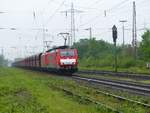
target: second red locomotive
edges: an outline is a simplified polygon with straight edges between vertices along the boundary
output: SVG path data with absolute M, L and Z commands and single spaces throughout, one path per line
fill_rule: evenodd
M 52 71 L 67 72 L 72 72 L 70 73 L 76 72 L 78 68 L 77 69 L 78 61 L 78 54 L 77 49 L 70 48 L 67 46 L 59 46 L 61 47 L 56 47 L 47 51 L 46 52 L 35 55 L 32 56 L 15 62 L 11 65 L 18 67 L 28 68 L 40 70 Z

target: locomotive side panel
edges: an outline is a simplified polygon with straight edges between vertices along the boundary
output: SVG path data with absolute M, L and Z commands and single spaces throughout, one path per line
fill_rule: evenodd
M 56 59 L 57 59 L 56 55 L 56 51 L 53 51 L 52 53 L 51 51 L 47 57 L 49 60 L 48 68 L 58 69 L 57 68 L 57 64 Z

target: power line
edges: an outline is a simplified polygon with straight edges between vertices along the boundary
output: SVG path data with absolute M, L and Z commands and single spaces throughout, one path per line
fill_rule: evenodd
M 139 0 L 135 3 L 138 4 L 140 4 L 144 2 L 145 3 L 146 2 L 150 2 L 149 0 Z M 149 4 L 148 3 L 148 5 L 149 5 Z
M 64 5 L 65 1 L 66 0 L 64 0 L 55 11 L 49 18 L 45 24 L 43 24 L 43 52 L 45 48 L 44 46 L 45 38 L 45 30 L 44 28 L 47 24 L 48 26 L 48 24 L 53 18 L 57 12 L 58 12 L 62 5 Z
M 78 26 L 80 26 L 80 27 L 85 25 L 91 22 L 92 22 L 100 16 L 101 15 L 98 15 L 92 18 L 86 22 Z
M 125 9 L 121 7 L 125 7 L 127 5 L 126 3 L 127 3 L 127 1 L 129 1 L 129 0 L 126 0 L 126 1 L 125 0 L 120 3 L 119 3 L 111 8 L 110 8 L 111 10 L 109 12 L 112 12 L 111 15 L 112 16 L 112 14 L 114 12 L 115 9 L 119 8 L 120 10 L 117 10 L 117 13 L 119 11 L 119 13 L 126 14 L 127 11 L 129 12 L 130 9 L 128 9 L 126 11 L 122 11 L 122 9 Z M 94 22 L 94 24 L 91 25 L 94 25 L 97 24 L 97 22 L 95 22 L 95 20 L 98 20 L 99 16 L 101 16 L 101 15 L 98 15 L 87 22 L 83 24 L 81 24 L 80 26 L 83 26 L 87 24 L 92 23 Z M 103 13 L 105 16 L 108 16 L 106 9 L 104 12 L 101 12 L 101 14 Z M 112 18 L 114 18 L 115 17 L 116 18 L 116 15 L 115 15 L 111 18 L 111 21 L 112 21 Z M 122 5 L 119 6 L 119 4 L 124 3 Z M 122 13 L 122 12 L 125 12 L 125 13 Z M 126 4 L 126 5 L 125 4 Z M 114 8 L 113 7 L 114 7 Z M 111 11 L 112 10 L 112 11 Z M 110 14 L 109 14 L 110 15 Z
M 117 8 L 125 3 L 129 1 L 130 0 L 125 0 L 113 6 L 112 8 L 105 10 L 106 12 L 109 11 L 109 12 Z M 81 26 L 83 26 L 94 21 L 94 20 L 99 18 L 100 15 L 101 17 L 102 12 L 104 15 L 104 11 L 101 11 L 99 14 L 88 21 L 80 25 Z
M 40 28 L 39 31 L 38 30 L 35 36 L 35 38 L 36 40 L 41 30 Z M 46 9 L 46 8 L 45 6 L 42 10 L 42 15 L 43 15 Z M 47 4 L 49 5 L 49 3 L 51 3 L 55 1 L 56 0 L 49 0 Z M 35 17 L 36 19 L 36 15 L 35 13 Z
M 104 0 L 96 0 L 96 1 L 89 5 L 87 6 L 92 6 L 96 4 L 98 4 Z
M 65 0 L 62 2 L 61 3 L 59 6 L 54 12 L 48 19 L 47 22 L 43 23 L 43 52 L 45 48 L 45 46 L 44 48 L 45 38 L 45 28 L 44 28 L 53 18 L 57 12 L 60 8 L 61 8 L 62 4 L 63 6 L 66 0 Z M 38 36 L 40 32 L 40 31 L 38 31 L 35 37 L 36 40 Z M 43 12 L 44 14 L 44 10 L 43 8 Z M 53 1 L 55 0 L 50 0 Z M 44 21 L 44 20 L 43 19 L 43 21 Z
M 59 6 L 54 12 L 48 19 L 48 21 L 44 24 L 45 26 L 49 24 L 48 23 L 52 20 L 55 15 L 60 9 L 64 4 L 66 0 L 65 0 L 62 2 L 61 3 Z
M 87 10 L 87 9 L 90 10 L 88 9 L 93 10 L 100 10 L 97 8 L 85 6 L 76 5 L 75 7 L 77 8 L 81 8 Z M 64 3 L 64 6 L 70 7 L 70 4 L 68 4 Z M 54 2 L 58 4 L 58 2 L 57 3 L 56 1 Z
M 113 6 L 112 8 L 108 9 L 107 10 L 107 11 L 111 11 L 118 8 L 130 0 L 123 0 L 123 1 Z

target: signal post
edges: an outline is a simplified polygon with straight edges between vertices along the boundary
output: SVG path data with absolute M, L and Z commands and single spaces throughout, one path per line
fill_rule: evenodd
M 115 63 L 115 72 L 117 72 L 117 50 L 116 46 L 117 36 L 117 27 L 114 25 L 112 28 L 112 35 L 115 48 L 115 53 L 114 51 L 115 55 L 115 59 L 114 57 Z

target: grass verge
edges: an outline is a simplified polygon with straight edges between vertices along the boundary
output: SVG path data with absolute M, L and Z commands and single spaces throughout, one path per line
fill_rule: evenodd
M 24 70 L 16 69 L 5 68 L 1 68 L 0 71 L 0 113 L 97 113 L 102 112 L 107 113 L 107 109 L 98 109 L 100 108 L 93 104 L 83 104 L 73 100 L 70 98 L 64 95 L 64 93 L 60 91 L 57 91 L 51 88 L 46 83 L 51 81 L 55 82 L 54 78 L 50 76 L 46 76 L 45 74 L 33 72 L 29 72 Z
M 75 96 L 71 96 L 65 92 L 61 90 L 59 90 L 59 88 L 63 88 L 73 93 L 74 94 L 78 94 L 82 96 L 80 97 L 85 97 L 92 98 L 93 102 L 94 100 L 104 105 L 106 105 L 125 113 L 149 113 L 150 109 L 148 108 L 124 101 L 119 100 L 115 98 L 106 96 L 102 94 L 97 93 L 96 90 L 88 85 L 87 86 L 83 83 L 78 83 L 68 78 L 61 77 L 55 76 L 50 76 L 50 74 L 43 73 L 24 70 L 12 68 L 1 68 L 0 71 L 0 112 L 3 113 L 108 113 L 113 112 L 103 106 L 94 104 L 90 102 L 84 101 L 86 100 L 82 98 L 78 98 Z M 144 97 L 141 98 L 145 101 Z M 146 102 L 147 102 L 149 98 L 148 98 Z

